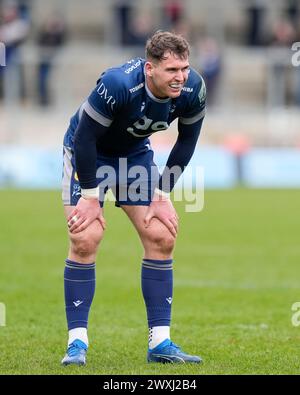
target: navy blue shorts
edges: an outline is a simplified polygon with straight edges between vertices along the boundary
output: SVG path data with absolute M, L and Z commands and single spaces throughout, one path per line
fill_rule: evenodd
M 115 200 L 117 206 L 124 205 L 140 205 L 149 206 L 152 200 L 154 190 L 157 185 L 159 178 L 159 172 L 157 167 L 153 160 L 153 151 L 147 146 L 142 150 L 131 154 L 124 158 L 116 158 L 101 156 L 97 156 L 97 171 L 96 175 L 100 191 L 99 198 L 101 206 L 103 206 L 105 198 Z M 64 205 L 70 205 L 75 206 L 81 196 L 81 190 L 76 171 L 73 151 L 69 147 L 64 147 L 64 161 L 62 185 L 62 196 Z M 113 195 L 106 194 L 108 190 L 111 190 Z

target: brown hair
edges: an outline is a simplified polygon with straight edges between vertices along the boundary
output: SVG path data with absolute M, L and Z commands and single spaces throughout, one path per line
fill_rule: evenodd
M 152 60 L 160 61 L 166 59 L 165 54 L 168 53 L 173 53 L 183 59 L 188 57 L 190 53 L 190 46 L 186 39 L 179 35 L 167 31 L 163 31 L 159 30 L 151 37 L 147 40 L 146 47 L 146 58 Z

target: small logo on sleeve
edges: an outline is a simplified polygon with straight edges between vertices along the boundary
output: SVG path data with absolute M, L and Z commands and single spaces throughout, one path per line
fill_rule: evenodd
M 102 81 L 97 90 L 97 92 L 100 96 L 106 103 L 106 104 L 110 105 L 111 110 L 113 110 L 113 108 L 116 102 L 116 100 L 113 96 L 108 94 L 108 90 Z

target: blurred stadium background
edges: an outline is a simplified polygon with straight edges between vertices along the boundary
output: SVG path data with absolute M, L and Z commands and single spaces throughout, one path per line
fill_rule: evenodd
M 200 161 L 205 168 L 206 187 L 225 188 L 240 184 L 257 187 L 300 187 L 300 111 L 300 68 L 292 65 L 292 43 L 299 41 L 299 0 L 227 0 L 221 3 L 216 0 L 88 0 L 84 2 L 77 0 L 18 0 L 1 0 L 0 4 L 1 16 L 0 40 L 6 45 L 6 67 L 0 66 L 0 186 L 55 188 L 60 187 L 60 145 L 70 117 L 94 85 L 100 73 L 106 68 L 144 54 L 143 46 L 146 38 L 156 29 L 170 29 L 184 34 L 192 44 L 191 64 L 204 76 L 208 89 L 208 111 L 199 145 Z M 162 153 L 161 161 L 165 159 L 170 146 L 176 137 L 176 122 L 167 133 L 159 133 L 152 137 L 154 148 Z
M 192 44 L 191 65 L 204 75 L 208 90 L 208 107 L 201 137 L 192 164 L 205 166 L 205 209 L 201 213 L 186 214 L 182 202 L 175 202 L 182 222 L 175 257 L 175 289 L 173 326 L 174 340 L 204 358 L 201 374 L 265 373 L 270 374 L 299 373 L 299 329 L 291 324 L 291 305 L 299 299 L 300 110 L 300 68 L 292 65 L 292 43 L 300 41 L 300 1 L 294 0 L 33 0 L 0 1 L 0 41 L 6 44 L 6 66 L 0 66 L 0 301 L 6 306 L 6 328 L 0 327 L 0 373 L 70 373 L 59 366 L 66 340 L 62 275 L 67 246 L 66 228 L 60 198 L 62 139 L 71 116 L 89 92 L 104 69 L 143 54 L 145 38 L 158 29 L 170 29 L 184 34 Z M 122 212 L 107 204 L 105 211 L 108 227 L 97 267 L 97 290 L 90 320 L 91 347 L 88 366 L 83 372 L 75 369 L 72 373 L 111 374 L 199 374 L 198 367 L 148 367 L 145 363 L 147 328 L 139 281 L 141 252 L 136 235 Z M 164 162 L 176 137 L 176 122 L 168 132 L 156 133 L 151 139 L 160 165 Z

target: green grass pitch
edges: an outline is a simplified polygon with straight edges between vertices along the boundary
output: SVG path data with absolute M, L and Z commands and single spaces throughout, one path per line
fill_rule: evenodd
M 97 284 L 95 297 L 90 315 L 88 364 L 84 367 L 62 367 L 60 363 L 65 351 L 67 336 L 63 295 L 63 272 L 68 243 L 59 192 L 0 191 L 0 301 L 6 305 L 6 326 L 0 326 L 0 374 L 235 374 L 300 374 L 300 328 L 292 325 L 292 304 L 300 300 L 300 244 L 299 240 L 300 206 L 300 190 L 252 190 L 238 189 L 229 191 L 209 191 L 205 193 L 205 207 L 201 213 L 185 213 L 183 203 L 176 204 L 180 219 L 180 231 L 174 257 L 174 297 L 171 332 L 173 341 L 189 352 L 201 355 L 204 361 L 203 365 L 162 365 L 146 363 L 147 335 L 146 316 L 140 286 L 140 270 L 142 251 L 137 235 L 124 213 L 110 202 L 106 203 L 105 214 L 108 225 L 97 260 Z

